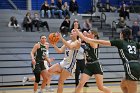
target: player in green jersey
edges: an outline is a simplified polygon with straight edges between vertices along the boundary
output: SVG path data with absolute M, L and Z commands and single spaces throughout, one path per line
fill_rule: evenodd
M 121 85 L 120 85 L 123 92 L 124 93 L 137 93 L 137 82 L 140 81 L 140 62 L 138 60 L 138 54 L 137 50 L 140 49 L 140 44 L 136 42 L 134 42 L 131 38 L 131 30 L 128 28 L 126 28 L 122 30 L 120 34 L 120 39 L 116 40 L 109 40 L 111 41 L 101 40 L 91 39 L 88 41 L 92 42 L 108 46 L 116 46 L 118 49 L 119 54 L 122 60 L 125 72 L 125 78 L 121 81 Z
M 91 77 L 94 75 L 98 89 L 104 93 L 112 93 L 110 89 L 107 87 L 103 85 L 103 73 L 101 65 L 98 60 L 98 44 L 95 43 L 90 41 L 90 40 L 94 38 L 98 38 L 98 34 L 97 32 L 93 30 L 89 30 L 88 33 L 88 37 L 83 35 L 82 32 L 81 32 L 78 30 L 76 30 L 77 33 L 80 38 L 86 42 L 85 46 L 85 50 L 86 58 L 87 62 L 83 73 L 80 79 L 80 81 L 75 91 L 75 93 L 80 93 L 80 92 L 84 85 L 89 79 Z
M 40 75 L 42 76 L 43 80 L 41 87 L 40 92 L 41 93 L 42 91 L 45 87 L 50 78 L 51 77 L 46 68 L 44 63 L 45 59 L 50 65 L 50 61 L 48 57 L 47 56 L 47 49 L 46 44 L 47 44 L 46 40 L 46 36 L 45 35 L 41 35 L 40 38 L 40 42 L 36 43 L 32 49 L 31 52 L 32 66 L 33 71 L 35 76 L 34 89 L 34 93 L 36 93 L 38 88 L 38 84 L 40 81 Z

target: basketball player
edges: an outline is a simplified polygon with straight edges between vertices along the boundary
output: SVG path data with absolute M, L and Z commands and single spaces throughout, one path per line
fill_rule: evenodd
M 137 81 L 140 81 L 140 62 L 138 60 L 138 54 L 137 50 L 140 49 L 140 44 L 137 44 L 139 43 L 133 41 L 131 38 L 131 30 L 127 28 L 123 29 L 120 33 L 120 39 L 116 40 L 112 40 L 110 41 L 102 40 L 90 39 L 87 41 L 92 42 L 108 46 L 116 46 L 118 48 L 119 54 L 122 60 L 125 72 L 125 78 L 123 79 L 122 80 L 120 85 L 123 92 L 124 93 L 137 93 Z
M 63 43 L 63 46 L 60 48 L 57 47 L 55 43 L 53 44 L 52 45 L 57 52 L 60 53 L 65 52 L 65 55 L 63 60 L 59 63 L 57 63 L 51 66 L 48 71 L 52 74 L 53 73 L 60 73 L 59 81 L 58 82 L 58 86 L 57 93 L 61 93 L 63 92 L 63 88 L 64 82 L 68 77 L 72 75 L 72 71 L 74 67 L 76 61 L 76 57 L 78 50 L 80 47 L 81 42 L 78 38 L 77 40 L 77 35 L 75 31 L 77 28 L 78 30 L 78 24 L 76 21 L 74 24 L 74 28 L 71 32 L 70 36 L 71 40 L 66 41 L 62 36 L 61 34 L 60 37 L 60 38 Z
M 42 91 L 45 87 L 47 83 L 47 80 L 48 82 L 50 78 L 50 74 L 46 71 L 48 70 L 46 69 L 44 64 L 44 60 L 47 60 L 47 62 L 51 62 L 47 59 L 46 55 L 47 55 L 46 51 L 47 53 L 46 45 L 44 44 L 48 43 L 46 41 L 46 37 L 45 35 L 41 35 L 40 38 L 40 42 L 35 44 L 32 50 L 31 51 L 32 64 L 32 68 L 35 76 L 34 89 L 34 93 L 36 93 L 38 88 L 38 84 L 40 81 L 40 75 L 42 76 L 43 80 L 40 91 L 40 93 L 42 93 Z
M 46 49 L 46 53 L 45 51 L 46 55 L 46 60 L 44 62 L 45 68 L 48 70 L 51 65 L 50 63 L 55 60 L 53 59 L 55 58 L 49 58 L 49 43 L 47 41 L 45 45 Z M 23 85 L 25 85 L 25 83 L 31 81 L 35 81 L 35 76 L 30 76 L 32 77 L 24 77 L 22 81 Z M 46 91 L 53 92 L 51 91 L 55 91 L 50 87 L 50 81 L 51 80 L 47 81 L 47 87 Z M 41 77 L 42 79 L 42 76 Z
M 89 79 L 91 77 L 94 75 L 98 89 L 104 93 L 112 93 L 110 89 L 109 88 L 104 86 L 103 83 L 103 73 L 101 65 L 98 60 L 98 44 L 95 43 L 90 41 L 92 39 L 97 38 L 98 40 L 99 36 L 98 38 L 98 34 L 97 32 L 93 30 L 89 30 L 88 33 L 88 37 L 83 35 L 80 31 L 76 30 L 77 33 L 80 38 L 86 42 L 85 44 L 85 48 L 86 58 L 87 62 L 83 73 L 81 76 L 80 81 L 77 87 L 76 88 L 75 93 L 80 93 L 80 92 L 84 85 Z

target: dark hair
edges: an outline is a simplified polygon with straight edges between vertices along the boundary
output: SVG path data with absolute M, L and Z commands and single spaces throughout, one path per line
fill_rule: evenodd
M 131 40 L 132 39 L 131 36 L 132 32 L 131 34 L 131 29 L 127 28 L 123 28 L 125 29 L 122 29 L 121 33 L 123 34 L 123 39 L 126 40 Z
M 46 36 L 42 34 L 40 37 L 40 40 L 42 36 L 45 36 L 46 38 Z

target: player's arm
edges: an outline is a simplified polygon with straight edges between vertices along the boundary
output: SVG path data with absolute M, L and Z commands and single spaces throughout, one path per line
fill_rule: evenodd
M 64 45 L 68 47 L 69 49 L 80 48 L 80 44 L 81 44 L 79 40 L 74 41 L 76 42 L 69 43 L 69 41 L 66 41 L 62 36 L 61 34 L 60 37 Z
M 107 46 L 111 46 L 111 45 L 110 41 L 106 40 L 103 40 L 91 39 L 91 43 L 92 42 L 103 45 Z
M 35 54 L 37 50 L 39 45 L 37 44 L 35 44 L 31 51 L 30 56 L 31 54 L 32 64 L 36 64 L 35 58 L 34 55 Z
M 93 39 L 86 37 L 78 30 L 76 30 L 77 33 L 79 37 L 85 41 L 85 42 L 90 43 L 94 43 L 92 42 L 99 44 L 108 46 L 112 46 L 111 45 L 110 41 L 105 40 L 101 40 Z
M 52 44 L 52 45 L 57 53 L 63 53 L 65 49 L 65 45 L 64 45 L 60 48 L 57 47 L 56 44 Z

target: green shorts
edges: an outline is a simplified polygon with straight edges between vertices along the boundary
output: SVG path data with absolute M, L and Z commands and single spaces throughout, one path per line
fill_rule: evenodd
M 46 69 L 45 64 L 44 66 L 44 61 L 43 60 L 41 61 L 36 61 L 36 65 L 34 66 L 31 64 L 32 69 L 34 73 L 41 73 L 41 71 Z
M 138 62 L 127 62 L 129 63 L 125 63 L 124 67 L 125 71 L 125 76 L 126 80 L 139 81 L 140 81 L 140 63 Z
M 103 75 L 103 72 L 102 67 L 99 62 L 87 62 L 84 70 L 84 73 L 90 76 L 92 76 L 94 74 L 99 74 Z

